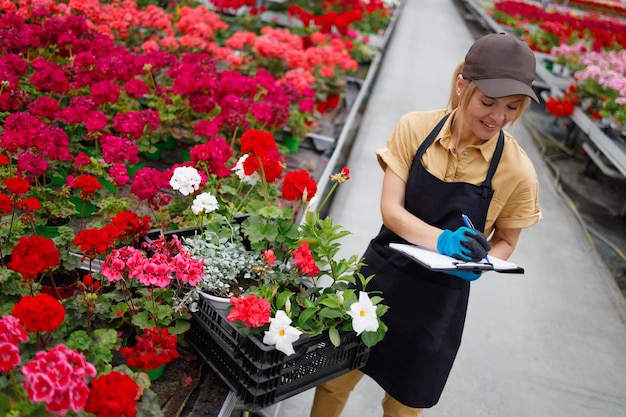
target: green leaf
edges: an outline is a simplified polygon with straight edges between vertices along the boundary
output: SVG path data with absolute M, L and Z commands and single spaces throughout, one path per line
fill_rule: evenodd
M 307 308 L 301 312 L 298 318 L 299 323 L 304 323 L 306 322 L 314 316 L 318 310 L 317 308 Z
M 340 338 L 339 333 L 335 326 L 331 326 L 328 330 L 329 337 L 332 344 L 336 347 L 340 346 Z
M 283 216 L 283 210 L 277 207 L 273 206 L 266 206 L 257 211 L 258 214 L 263 217 L 269 219 L 273 219 L 282 218 Z
M 117 330 L 108 328 L 106 329 L 96 329 L 94 332 L 94 336 L 97 344 L 113 348 L 118 343 Z
M 342 312 L 335 309 L 328 308 L 324 308 L 320 310 L 319 315 L 320 317 L 327 318 L 340 318 L 344 315 L 341 313 Z
M 387 332 L 388 328 L 380 319 L 379 321 L 379 329 L 375 332 L 364 332 L 361 334 L 361 338 L 364 343 L 367 347 L 372 347 L 383 339 L 386 332 Z
M 173 325 L 168 326 L 168 330 L 170 334 L 174 334 L 177 335 L 183 334 L 189 330 L 190 328 L 190 322 L 187 320 L 182 319 L 178 319 L 174 321 Z
M 150 315 L 147 311 L 140 311 L 132 317 L 132 324 L 141 329 L 150 328 L 156 326 Z
M 278 293 L 275 299 L 276 301 L 276 306 L 278 309 L 282 309 L 286 304 L 287 301 L 294 293 L 290 291 L 284 291 L 279 293 Z
M 321 304 L 330 308 L 340 308 L 340 305 L 337 299 L 326 298 L 322 300 L 320 300 L 319 304 Z
M 381 340 L 378 337 L 377 332 L 363 332 L 361 335 L 361 339 L 363 342 L 367 347 L 372 347 Z
M 78 330 L 74 332 L 70 336 L 66 342 L 67 347 L 77 350 L 81 351 L 85 351 L 89 349 L 92 345 L 92 341 L 90 337 L 85 330 Z

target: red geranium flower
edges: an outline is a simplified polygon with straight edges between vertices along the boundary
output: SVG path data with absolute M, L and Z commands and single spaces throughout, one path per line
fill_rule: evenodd
M 11 261 L 7 263 L 8 268 L 22 274 L 25 279 L 33 279 L 40 273 L 60 265 L 60 250 L 56 248 L 52 239 L 42 236 L 21 237 L 13 250 L 11 257 Z
M 291 252 L 293 257 L 293 261 L 299 271 L 304 274 L 314 277 L 319 274 L 320 270 L 317 266 L 314 258 L 311 253 L 309 245 L 307 242 L 302 242 L 298 248 Z
M 290 171 L 285 175 L 282 186 L 282 193 L 284 198 L 289 201 L 302 200 L 306 198 L 306 201 L 310 201 L 312 197 L 314 197 L 317 192 L 317 186 L 316 182 L 309 174 L 306 170 Z
M 269 320 L 271 316 L 271 307 L 269 302 L 266 298 L 261 298 L 255 295 L 252 295 L 244 297 L 231 297 L 230 302 L 232 306 L 227 318 L 228 322 L 239 321 L 244 322 L 246 326 L 255 328 L 264 326 Z
M 38 199 L 34 197 L 28 197 L 17 204 L 18 209 L 22 210 L 23 211 L 31 212 L 36 211 L 41 209 L 41 205 Z
M 111 219 L 112 223 L 120 230 L 120 239 L 123 240 L 127 238 L 140 237 L 146 236 L 151 227 L 151 220 L 149 216 L 138 216 L 134 211 L 127 211 L 118 213 Z
M 95 196 L 95 192 L 100 189 L 102 189 L 102 185 L 101 185 L 96 177 L 89 175 L 82 175 L 77 177 L 73 180 L 71 184 L 71 188 L 80 190 L 80 198 L 83 200 L 93 200 Z
M 86 257 L 93 260 L 97 255 L 105 253 L 108 249 L 112 247 L 116 238 L 120 235 L 120 230 L 115 225 L 109 224 L 100 229 L 90 228 L 92 229 L 84 229 L 79 232 L 74 239 L 74 245 L 79 246 Z
M 139 392 L 139 388 L 136 382 L 132 380 L 129 376 L 115 371 L 100 376 L 91 382 L 91 388 L 87 402 L 84 409 L 85 411 L 99 416 L 116 417 L 132 417 L 136 415 L 136 399 Z
M 17 177 L 12 177 L 10 178 L 6 178 L 4 181 L 7 188 L 11 193 L 18 194 L 24 194 L 29 191 L 30 185 L 27 180 Z
M 154 327 L 150 328 L 146 328 L 143 333 L 135 338 L 136 342 L 133 347 L 120 348 L 120 351 L 125 358 L 128 366 L 144 370 L 155 369 L 170 362 L 179 356 L 176 346 L 177 342 L 177 335 L 170 335 L 167 328 L 161 328 Z
M 65 308 L 58 300 L 47 294 L 43 293 L 36 296 L 24 296 L 13 306 L 12 315 L 19 319 L 29 332 L 35 332 L 40 331 L 51 332 L 57 329 L 65 319 Z
M 13 211 L 13 201 L 7 195 L 0 193 L 0 211 L 1 211 L 5 214 L 7 214 Z
M 264 131 L 252 129 L 248 129 L 242 136 L 240 140 L 241 142 L 241 151 L 244 153 L 252 153 L 256 155 L 263 156 L 273 150 L 277 149 L 275 141 L 271 133 Z
M 256 172 L 260 174 L 263 172 L 265 181 L 268 183 L 272 183 L 282 175 L 283 166 L 277 156 L 268 154 L 263 157 L 253 155 L 245 159 L 243 163 L 244 173 L 248 176 Z M 261 169 L 261 164 L 262 166 L 262 172 Z

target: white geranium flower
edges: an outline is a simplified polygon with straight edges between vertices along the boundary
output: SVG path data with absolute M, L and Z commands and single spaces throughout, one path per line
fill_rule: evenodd
M 288 355 L 294 354 L 293 342 L 297 341 L 302 332 L 294 327 L 290 325 L 291 320 L 284 311 L 280 310 L 276 313 L 275 317 L 270 319 L 270 323 L 269 330 L 264 333 L 263 343 L 270 345 L 275 345 L 276 349 Z
M 195 168 L 187 166 L 176 167 L 170 181 L 170 185 L 172 189 L 178 191 L 185 196 L 193 193 L 198 190 L 202 179 L 199 173 Z
M 374 306 L 366 292 L 361 291 L 359 295 L 359 301 L 352 304 L 348 313 L 353 318 L 352 325 L 355 332 L 359 335 L 364 331 L 376 331 L 379 326 L 376 313 L 376 306 Z
M 256 172 L 250 175 L 245 174 L 243 165 L 244 161 L 248 158 L 248 154 L 241 156 L 235 165 L 233 166 L 232 171 L 237 175 L 239 179 L 245 183 L 253 186 L 261 179 L 260 175 Z
M 192 212 L 196 215 L 200 215 L 202 213 L 207 214 L 212 212 L 218 209 L 218 202 L 215 196 L 214 196 L 209 192 L 203 192 L 195 197 L 191 207 Z

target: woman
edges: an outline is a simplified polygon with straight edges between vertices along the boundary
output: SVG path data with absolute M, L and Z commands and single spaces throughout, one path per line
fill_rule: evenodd
M 384 417 L 414 417 L 438 402 L 459 348 L 464 324 L 471 281 L 478 279 L 481 275 L 470 271 L 444 273 L 429 271 L 389 248 L 389 242 L 408 242 L 465 260 L 483 259 L 487 254 L 507 260 L 514 250 L 522 229 L 532 226 L 540 220 L 537 177 L 532 163 L 511 135 L 501 129 L 517 120 L 529 106 L 531 99 L 539 101 L 531 86 L 535 76 L 535 57 L 529 47 L 511 34 L 490 34 L 476 40 L 455 72 L 448 109 L 405 114 L 400 120 L 387 142 L 386 148 L 377 151 L 377 158 L 384 172 L 381 206 L 383 226 L 364 254 L 364 276 L 375 275 L 367 291 L 381 290 L 389 310 L 383 318 L 389 329 L 383 341 L 372 347 L 367 366 L 317 387 L 310 417 L 334 417 L 340 415 L 351 391 L 365 373 L 373 378 L 386 392 L 383 402 Z M 472 229 L 464 226 L 462 215 L 467 215 L 473 222 Z

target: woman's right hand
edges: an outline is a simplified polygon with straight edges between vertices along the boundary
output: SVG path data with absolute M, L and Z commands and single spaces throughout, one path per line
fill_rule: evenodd
M 437 249 L 439 253 L 465 261 L 480 261 L 486 257 L 491 247 L 484 234 L 479 231 L 465 227 L 461 227 L 454 231 L 446 229 L 439 235 L 437 243 Z

